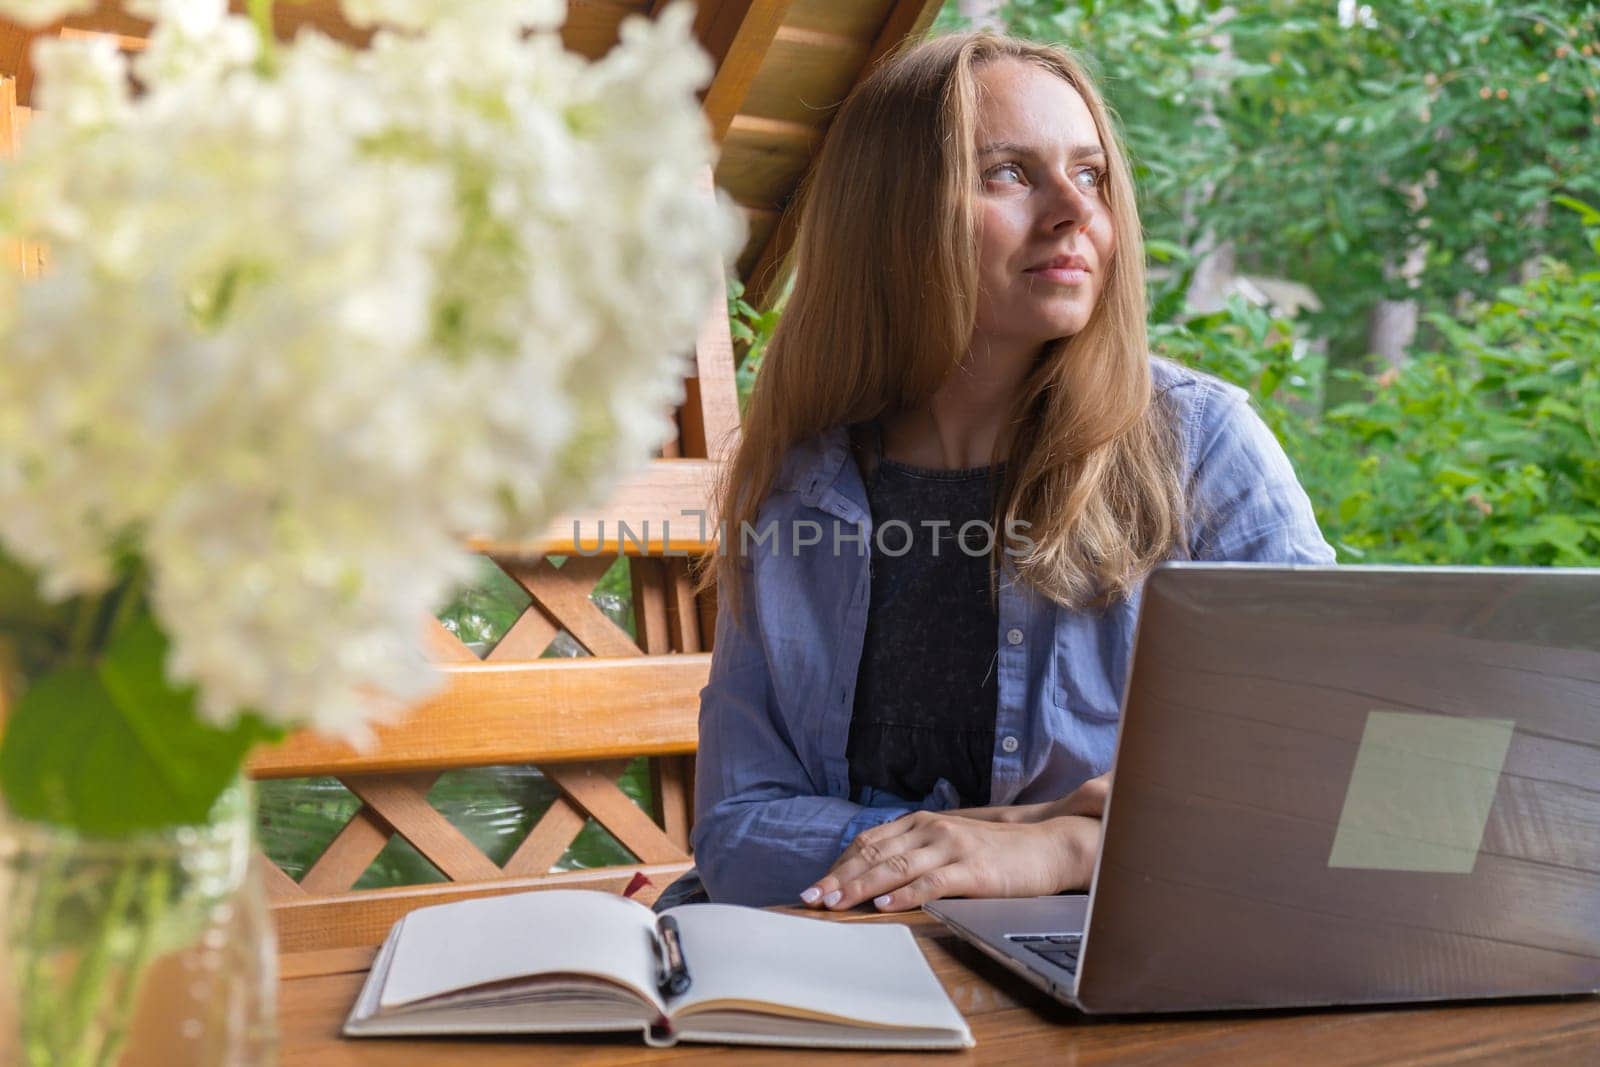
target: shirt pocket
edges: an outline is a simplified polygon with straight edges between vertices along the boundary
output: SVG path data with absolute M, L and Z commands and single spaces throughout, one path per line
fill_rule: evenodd
M 1104 613 L 1075 613 L 1064 618 L 1058 626 L 1053 654 L 1053 692 L 1056 705 L 1075 717 L 1101 721 L 1114 721 L 1120 717 L 1137 608 L 1135 604 L 1125 602 L 1108 608 Z

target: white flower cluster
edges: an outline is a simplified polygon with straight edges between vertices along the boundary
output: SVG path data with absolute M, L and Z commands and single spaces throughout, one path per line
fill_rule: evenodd
M 148 48 L 134 61 L 135 95 L 123 57 L 99 39 L 41 40 L 36 48 L 40 106 L 18 159 L 0 171 L 0 236 L 45 244 L 48 267 L 39 279 L 0 277 L 0 548 L 38 569 L 50 596 L 91 593 L 110 582 L 118 552 L 137 551 L 147 566 L 153 610 L 172 643 L 169 675 L 198 685 L 207 718 L 225 724 L 244 709 L 354 737 L 374 715 L 425 694 L 435 677 L 421 654 L 422 621 L 470 570 L 461 537 L 526 538 L 562 509 L 596 501 L 666 438 L 699 321 L 719 295 L 715 264 L 738 240 L 736 213 L 704 192 L 713 149 L 694 94 L 711 73 L 683 5 L 624 25 L 620 45 L 594 63 L 564 51 L 554 30 L 564 10 L 558 0 L 346 0 L 353 20 L 397 24 L 357 51 L 308 31 L 261 63 L 254 28 L 217 0 L 142 0 L 157 20 Z
M 97 0 L 0 0 L 0 16 L 25 26 L 34 27 L 43 26 L 68 16 L 84 13 L 93 10 Z

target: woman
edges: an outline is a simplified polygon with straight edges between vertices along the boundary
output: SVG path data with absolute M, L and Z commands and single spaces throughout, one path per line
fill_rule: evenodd
M 1068 53 L 1019 40 L 975 33 L 916 44 L 875 70 L 842 106 L 808 184 L 794 252 L 795 285 L 756 382 L 742 440 L 720 487 L 719 613 L 710 680 L 702 694 L 694 846 L 701 876 L 714 901 L 906 910 L 941 895 L 1035 895 L 1085 886 L 1091 873 L 1142 579 L 1158 562 L 1175 558 L 1327 563 L 1333 559 L 1286 457 L 1238 389 L 1147 355 L 1142 242 L 1128 166 L 1094 85 Z

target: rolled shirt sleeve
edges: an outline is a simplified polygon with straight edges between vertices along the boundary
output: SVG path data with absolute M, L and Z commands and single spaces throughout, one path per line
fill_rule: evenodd
M 735 612 L 719 588 L 719 608 L 710 678 L 701 693 L 696 781 L 696 822 L 691 839 L 700 876 L 713 901 L 751 905 L 793 904 L 802 890 L 826 873 L 843 849 L 860 831 L 907 813 L 914 808 L 865 807 L 825 793 L 805 769 L 779 713 L 759 629 L 750 613 L 743 627 L 735 625 Z M 753 584 L 747 571 L 745 589 L 753 596 Z

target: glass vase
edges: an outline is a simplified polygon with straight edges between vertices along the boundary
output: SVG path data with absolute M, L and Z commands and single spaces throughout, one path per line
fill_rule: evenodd
M 276 944 L 254 841 L 255 802 L 252 786 L 242 778 L 223 792 L 205 825 L 179 827 L 120 840 L 89 839 L 58 828 L 0 815 L 0 1042 L 0 1063 L 44 1067 L 167 1067 L 268 1064 L 275 1061 Z

